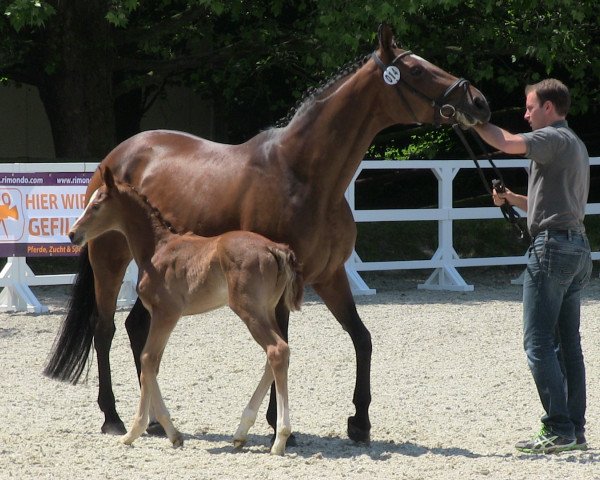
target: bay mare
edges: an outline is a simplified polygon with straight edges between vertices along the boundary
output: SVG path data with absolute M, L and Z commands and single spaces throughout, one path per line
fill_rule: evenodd
M 243 414 L 234 438 L 234 445 L 239 448 L 246 443 L 248 431 L 255 421 L 259 408 L 273 380 L 276 388 L 278 418 L 275 439 L 270 453 L 283 455 L 291 431 L 288 396 L 288 374 L 289 348 L 277 324 L 275 309 L 280 300 L 289 310 L 299 310 L 303 292 L 302 278 L 293 252 L 285 245 L 275 243 L 253 232 L 233 231 L 214 237 L 201 237 L 190 233 L 178 234 L 165 224 L 159 212 L 155 209 L 129 185 L 116 183 L 110 170 L 107 166 L 102 172 L 104 184 L 93 196 L 83 213 L 68 233 L 72 242 L 81 246 L 108 231 L 118 231 L 124 235 L 140 272 L 137 287 L 139 298 L 150 314 L 149 333 L 141 355 L 141 394 L 138 410 L 127 433 L 121 438 L 124 444 L 132 444 L 149 426 L 150 406 L 174 446 L 183 446 L 183 437 L 173 424 L 160 391 L 157 378 L 164 351 L 171 333 L 181 316 L 202 313 L 227 305 L 243 320 L 253 337 L 266 353 L 267 359 L 264 373 L 257 388 Z
M 397 124 L 423 123 L 471 125 L 489 120 L 490 110 L 484 96 L 464 79 L 458 79 L 422 58 L 398 47 L 388 26 L 382 25 L 378 32 L 378 49 L 354 67 L 337 75 L 304 102 L 287 125 L 262 132 L 241 145 L 219 144 L 184 133 L 169 131 L 151 131 L 138 134 L 118 145 L 101 163 L 101 167 L 110 167 L 117 179 L 131 184 L 153 204 L 178 231 L 190 230 L 206 237 L 234 230 L 250 230 L 291 246 L 302 266 L 305 282 L 311 285 L 352 340 L 356 355 L 356 378 L 353 399 L 356 411 L 348 420 L 348 436 L 355 441 L 368 442 L 370 433 L 369 407 L 371 400 L 370 375 L 372 346 L 370 334 L 358 315 L 344 267 L 354 247 L 356 227 L 344 194 L 360 162 L 376 134 L 386 127 Z M 125 428 L 116 410 L 111 378 L 109 354 L 115 329 L 114 316 L 118 292 L 132 255 L 122 234 L 110 232 L 90 242 L 81 255 L 81 265 L 74 288 L 69 309 L 45 370 L 47 376 L 76 383 L 84 369 L 92 341 L 97 353 L 99 381 L 98 403 L 104 415 L 103 433 L 124 434 Z M 125 322 L 138 372 L 140 355 L 148 332 L 149 317 L 139 298 Z M 287 341 L 289 309 L 281 302 L 276 309 L 277 321 Z M 272 388 L 267 420 L 275 429 L 277 409 Z M 88 185 L 87 198 L 102 184 L 101 173 L 97 171 Z

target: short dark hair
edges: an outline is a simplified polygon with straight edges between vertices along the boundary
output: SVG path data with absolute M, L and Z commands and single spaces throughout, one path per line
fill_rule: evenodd
M 565 84 L 558 80 L 553 78 L 549 78 L 534 84 L 526 86 L 525 93 L 527 96 L 530 92 L 535 91 L 542 106 L 546 101 L 552 102 L 556 110 L 559 115 L 566 116 L 569 111 L 571 104 L 571 99 L 568 87 Z

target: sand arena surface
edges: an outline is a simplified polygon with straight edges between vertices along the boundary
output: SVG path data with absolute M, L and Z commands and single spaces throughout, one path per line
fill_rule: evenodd
M 475 284 L 475 291 L 465 293 L 420 291 L 415 286 L 429 273 L 371 274 L 367 283 L 379 290 L 376 296 L 357 297 L 358 311 L 373 336 L 371 445 L 354 445 L 346 436 L 346 418 L 353 413 L 354 351 L 349 337 L 317 298 L 309 292 L 302 311 L 292 314 L 290 325 L 290 403 L 292 427 L 300 444 L 287 449 L 285 458 L 269 456 L 270 429 L 265 421 L 266 400 L 245 448 L 236 453 L 231 444 L 242 410 L 259 380 L 265 356 L 238 318 L 228 309 L 182 319 L 169 341 L 158 380 L 176 426 L 184 435 L 184 448 L 173 449 L 167 439 L 143 435 L 130 448 L 119 443 L 117 438 L 99 433 L 103 418 L 97 406 L 97 366 L 94 359 L 86 383 L 72 386 L 47 379 L 40 374 L 63 316 L 69 290 L 61 287 L 36 288 L 39 298 L 51 307 L 49 315 L 9 314 L 0 315 L 0 409 L 3 419 L 0 429 L 0 478 L 31 479 L 268 479 L 272 478 L 349 479 L 600 479 L 600 281 L 596 276 L 584 296 L 582 337 L 588 377 L 588 451 L 545 456 L 520 454 L 513 447 L 514 443 L 537 432 L 542 411 L 521 347 L 521 287 L 509 284 L 509 277 L 465 269 L 464 276 Z M 116 320 L 117 331 L 112 350 L 113 379 L 118 411 L 128 426 L 140 396 L 124 324 L 127 311 L 119 311 Z

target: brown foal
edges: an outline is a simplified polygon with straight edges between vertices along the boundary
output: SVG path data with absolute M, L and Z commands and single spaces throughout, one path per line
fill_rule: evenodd
M 122 438 L 123 443 L 131 444 L 147 429 L 151 408 L 174 446 L 182 446 L 183 438 L 172 422 L 162 397 L 157 379 L 161 359 L 170 335 L 181 316 L 201 313 L 227 305 L 243 320 L 255 340 L 266 351 L 267 361 L 262 378 L 243 414 L 234 438 L 234 445 L 239 448 L 245 444 L 249 428 L 254 424 L 258 409 L 271 384 L 275 382 L 278 414 L 275 440 L 270 453 L 283 456 L 287 439 L 291 432 L 288 402 L 288 370 L 289 348 L 276 321 L 275 309 L 281 299 L 289 310 L 298 310 L 302 301 L 303 285 L 294 253 L 285 245 L 273 242 L 260 235 L 251 232 L 233 231 L 214 237 L 201 237 L 191 233 L 177 234 L 132 186 L 115 181 L 110 168 L 103 168 L 102 173 L 104 185 L 98 189 L 68 234 L 72 242 L 81 245 L 109 231 L 117 231 L 125 236 L 139 271 L 137 290 L 139 297 L 150 314 L 150 329 L 141 357 L 141 394 L 139 407 L 129 430 Z

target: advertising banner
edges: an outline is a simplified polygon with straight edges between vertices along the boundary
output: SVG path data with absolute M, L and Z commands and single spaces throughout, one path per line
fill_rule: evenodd
M 67 235 L 70 227 L 82 212 L 85 204 L 85 191 L 93 172 L 71 172 L 67 173 L 51 172 L 42 173 L 0 173 L 0 257 L 70 256 L 79 254 L 80 248 L 71 244 Z

